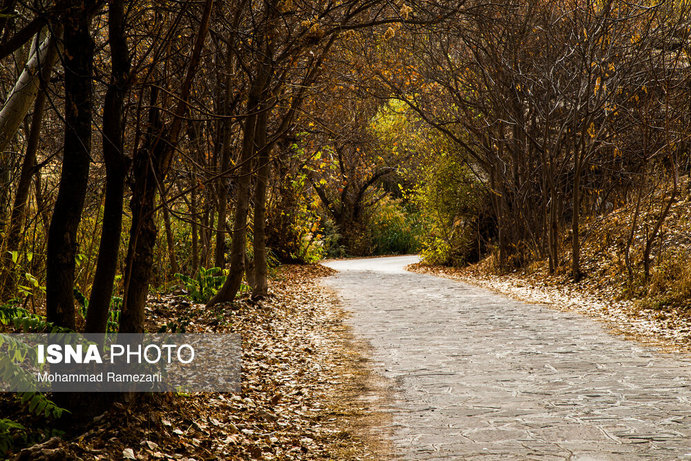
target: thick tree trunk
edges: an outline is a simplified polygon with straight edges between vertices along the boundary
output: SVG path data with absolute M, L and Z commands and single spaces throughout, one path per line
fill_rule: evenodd
M 124 294 L 119 327 L 119 331 L 125 333 L 143 333 L 144 311 L 153 264 L 157 230 L 154 220 L 156 186 L 160 173 L 155 168 L 162 144 L 159 139 L 162 135 L 163 128 L 160 118 L 160 110 L 157 106 L 158 100 L 158 90 L 153 86 L 150 96 L 150 107 L 148 117 L 148 130 L 143 147 L 135 153 L 133 164 L 134 181 L 130 203 L 132 218 L 124 278 Z
M 86 321 L 86 332 L 106 332 L 107 322 L 117 265 L 121 234 L 124 190 L 124 182 L 131 160 L 124 154 L 123 147 L 124 128 L 123 121 L 124 98 L 130 83 L 128 77 L 130 66 L 129 54 L 124 33 L 124 9 L 122 0 L 112 0 L 109 5 L 109 40 L 112 58 L 111 80 L 105 97 L 103 123 L 102 145 L 106 169 L 106 192 L 103 222 L 97 265 L 91 292 Z
M 92 80 L 94 44 L 89 32 L 90 20 L 88 10 L 83 6 L 77 7 L 65 25 L 64 39 L 65 95 L 65 129 L 63 162 L 58 195 L 55 205 L 48 235 L 46 273 L 46 308 L 48 321 L 67 328 L 75 329 L 75 314 L 73 292 L 77 230 L 81 217 L 87 187 L 90 162 L 91 128 L 92 116 Z
M 156 241 L 157 231 L 154 219 L 155 207 L 156 181 L 157 173 L 152 170 L 152 161 L 156 156 L 148 146 L 135 154 L 133 170 L 136 179 L 133 187 L 130 207 L 132 214 L 132 221 L 130 233 L 130 240 L 126 259 L 125 290 L 120 321 L 119 331 L 125 333 L 143 333 L 144 311 L 154 259 L 154 249 Z M 158 112 L 155 107 L 151 110 Z

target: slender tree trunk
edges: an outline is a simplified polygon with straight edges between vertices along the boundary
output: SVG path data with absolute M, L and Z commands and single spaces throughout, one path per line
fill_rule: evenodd
M 677 186 L 676 171 L 673 185 L 673 189 L 670 197 L 667 201 L 651 232 L 647 234 L 643 253 L 644 273 L 644 277 L 646 284 L 649 282 L 650 274 L 650 266 L 651 260 L 650 256 L 653 245 L 660 232 L 662 225 L 668 216 L 672 205 L 677 201 Z
M 254 198 L 254 233 L 253 238 L 254 254 L 254 280 L 252 297 L 256 299 L 262 298 L 268 295 L 266 236 L 266 197 L 267 185 L 270 172 L 270 150 L 266 142 L 266 138 L 268 114 L 268 108 L 263 107 L 257 118 L 255 134 L 255 143 L 259 150 L 257 161 L 258 165 Z
M 110 305 L 117 265 L 121 232 L 125 178 L 131 161 L 124 153 L 123 145 L 124 131 L 123 120 L 124 98 L 130 84 L 128 77 L 130 66 L 130 59 L 124 32 L 124 8 L 122 0 L 111 0 L 109 7 L 109 38 L 112 60 L 111 80 L 105 97 L 103 123 L 102 147 L 106 168 L 106 192 L 103 222 L 97 265 L 91 292 L 86 321 L 86 332 L 105 332 L 107 327 L 108 312 Z
M 240 288 L 244 271 L 244 251 L 247 228 L 247 218 L 249 206 L 249 194 L 251 175 L 251 162 L 254 151 L 254 136 L 257 116 L 256 112 L 258 105 L 258 91 L 253 88 L 248 99 L 248 113 L 244 124 L 243 143 L 240 160 L 239 177 L 237 181 L 237 205 L 235 210 L 234 223 L 231 245 L 230 265 L 229 274 L 221 288 L 212 299 L 208 302 L 208 306 L 223 302 L 232 302 Z
M 22 227 L 24 222 L 26 205 L 30 190 L 31 182 L 35 172 L 36 160 L 46 96 L 43 90 L 37 97 L 32 115 L 31 128 L 13 205 L 7 233 L 1 279 L 0 279 L 2 294 L 0 299 L 5 299 L 13 293 L 15 288 L 15 280 L 11 273 L 12 260 L 10 252 L 17 251 L 19 246 Z
M 164 219 L 164 223 L 166 235 L 167 248 L 169 257 L 170 269 L 170 273 L 174 274 L 179 272 L 179 269 L 175 252 L 175 240 L 173 235 L 170 215 L 166 203 L 162 207 Z
M 559 232 L 558 227 L 558 207 L 556 193 L 555 191 L 553 197 L 552 206 L 550 209 L 550 249 L 552 256 L 553 265 L 552 272 L 554 272 L 558 269 L 559 265 L 559 253 L 558 236 Z
M 218 178 L 218 194 L 217 198 L 218 208 L 218 218 L 214 259 L 214 266 L 221 268 L 225 266 L 226 240 L 226 221 L 230 201 L 229 196 L 229 178 L 222 176 Z M 232 36 L 224 51 L 226 59 L 224 64 L 226 74 L 224 91 L 218 91 L 223 100 L 223 113 L 227 116 L 231 114 L 232 86 L 232 75 L 236 72 L 237 62 L 235 53 L 236 37 Z M 231 141 L 233 121 L 229 118 L 219 121 L 223 131 L 220 172 L 229 170 L 233 144 Z M 237 29 L 242 17 L 242 13 L 248 0 L 242 0 L 236 10 L 232 23 L 233 30 Z M 219 62 L 224 60 L 219 52 Z M 238 103 L 234 102 L 233 107 Z
M 555 184 L 555 175 L 552 158 L 549 158 L 547 181 L 550 197 L 549 204 L 548 233 L 549 273 L 555 273 L 559 266 L 558 241 L 558 201 L 557 192 Z
M 191 273 L 194 274 L 199 270 L 199 233 L 197 220 L 198 216 L 197 207 L 197 198 L 198 194 L 195 187 L 193 188 L 191 193 L 190 206 L 190 214 L 192 222 L 191 225 L 191 240 L 192 250 Z
M 51 67 L 57 57 L 57 42 L 55 33 L 51 33 L 37 49 L 31 49 L 31 54 L 23 70 L 0 111 L 0 152 L 5 151 L 35 100 L 40 88 L 40 76 L 39 67 Z
M 228 205 L 228 178 L 221 176 L 218 181 L 218 194 L 217 198 L 218 208 L 218 218 L 214 259 L 214 266 L 221 268 L 225 266 L 225 250 L 226 252 L 225 238 L 226 234 L 225 227 Z M 223 144 L 221 154 L 220 172 L 227 171 L 230 165 L 231 143 L 231 120 L 227 119 L 222 121 L 223 127 Z M 227 100 L 224 105 L 227 111 Z M 226 91 L 226 99 L 230 96 Z M 227 84 L 230 85 L 229 78 Z
M 224 224 L 226 220 L 227 210 L 227 188 L 223 187 L 219 187 L 220 196 L 218 202 L 218 221 L 216 233 L 216 239 L 214 257 L 214 266 L 221 268 L 225 266 L 225 235 Z M 226 179 L 223 177 L 222 181 Z
M 582 276 L 580 264 L 580 237 L 579 232 L 580 194 L 581 166 L 582 162 L 580 152 L 574 152 L 575 157 L 574 178 L 572 198 L 573 203 L 572 222 L 572 277 L 574 281 L 579 281 Z
M 125 274 L 125 289 L 120 324 L 120 332 L 142 332 L 144 325 L 144 312 L 153 263 L 153 252 L 156 242 L 157 231 L 154 219 L 154 203 L 158 184 L 163 182 L 182 128 L 193 80 L 198 67 L 205 38 L 208 32 L 213 0 L 206 0 L 197 36 L 194 45 L 185 77 L 183 81 L 173 119 L 168 129 L 161 127 L 159 110 L 155 104 L 155 88 L 151 88 L 153 102 L 150 114 L 154 122 L 150 124 L 153 129 L 144 149 L 140 150 L 135 156 L 134 164 L 135 182 L 131 201 L 132 221 Z
M 625 264 L 627 269 L 628 282 L 631 286 L 634 280 L 633 266 L 630 259 L 630 250 L 634 240 L 640 214 L 640 207 L 643 193 L 645 186 L 645 170 L 643 173 L 643 182 L 638 189 L 635 212 L 632 220 L 631 227 L 624 251 Z
M 34 176 L 34 192 L 35 196 L 36 204 L 38 211 L 41 216 L 41 220 L 43 224 L 44 229 L 47 230 L 50 224 L 50 216 L 48 208 L 46 204 L 43 196 L 42 181 L 40 170 L 37 170 Z
M 200 257 L 200 265 L 206 268 L 209 267 L 211 250 L 211 245 L 213 238 L 213 229 L 215 220 L 215 216 L 213 204 L 215 202 L 210 196 L 205 201 L 205 208 L 202 223 L 201 235 L 202 251 Z M 209 194 L 211 192 L 209 188 Z
M 64 38 L 65 96 L 65 132 L 62 170 L 58 194 L 52 217 L 48 236 L 46 274 L 46 303 L 47 319 L 57 325 L 75 329 L 75 313 L 73 291 L 77 232 L 85 199 L 90 162 L 91 129 L 92 115 L 92 81 L 94 44 L 90 34 L 90 16 L 84 4 L 75 8 L 65 26 Z
M 7 97 L 0 111 L 0 230 L 5 230 L 6 224 L 6 213 L 9 206 L 10 169 L 12 164 L 6 154 L 7 148 L 20 127 L 39 92 L 42 80 L 45 81 L 48 77 L 57 57 L 58 51 L 56 36 L 62 31 L 58 28 L 52 33 L 38 46 L 39 36 L 35 37 L 27 62 L 12 90 Z
M 250 287 L 255 287 L 256 283 L 255 276 L 254 263 L 254 259 L 249 257 L 245 248 L 243 251 L 243 259 L 245 267 L 245 271 L 247 283 Z

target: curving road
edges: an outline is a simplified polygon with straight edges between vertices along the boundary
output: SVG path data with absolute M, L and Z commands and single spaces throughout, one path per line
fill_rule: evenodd
M 324 264 L 340 272 L 325 282 L 339 293 L 345 308 L 352 313 L 350 321 L 356 335 L 371 343 L 375 369 L 391 381 L 395 397 L 389 408 L 393 421 L 393 444 L 399 458 L 415 460 L 420 459 L 659 460 L 691 458 L 691 359 L 687 356 L 662 353 L 608 333 L 596 322 L 584 316 L 553 310 L 545 306 L 526 304 L 464 283 L 404 271 L 404 267 L 418 260 L 415 256 L 330 261 Z

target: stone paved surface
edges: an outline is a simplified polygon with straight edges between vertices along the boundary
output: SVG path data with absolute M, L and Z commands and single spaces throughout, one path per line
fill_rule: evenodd
M 460 282 L 403 271 L 404 266 L 416 261 L 415 256 L 337 261 L 325 264 L 341 272 L 325 282 L 337 290 L 351 314 L 354 333 L 372 343 L 375 368 L 393 383 L 394 399 L 387 411 L 392 412 L 394 446 L 401 459 L 495 459 L 584 460 L 691 459 L 691 357 L 662 353 L 610 334 L 595 321 L 579 315 L 552 310 L 545 306 L 525 304 Z

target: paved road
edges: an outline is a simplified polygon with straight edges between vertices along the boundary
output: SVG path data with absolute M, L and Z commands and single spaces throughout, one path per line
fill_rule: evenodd
M 375 367 L 394 384 L 394 401 L 388 411 L 392 411 L 394 447 L 401 459 L 497 459 L 582 460 L 691 459 L 691 360 L 688 356 L 665 354 L 610 334 L 595 321 L 579 315 L 556 311 L 544 306 L 521 303 L 474 286 L 431 276 L 405 272 L 402 268 L 416 260 L 415 256 L 332 261 L 326 264 L 340 272 L 325 282 L 339 292 L 346 309 L 351 310 L 354 333 L 371 342 Z

